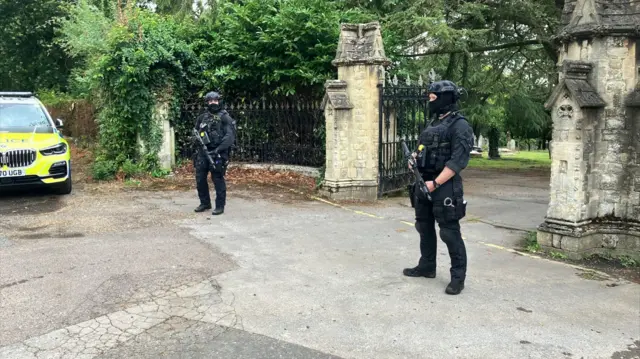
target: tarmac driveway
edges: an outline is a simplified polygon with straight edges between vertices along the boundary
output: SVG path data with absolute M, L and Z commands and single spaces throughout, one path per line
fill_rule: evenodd
M 440 241 L 437 279 L 405 278 L 401 273 L 404 266 L 413 266 L 418 258 L 418 237 L 411 223 L 412 209 L 395 199 L 368 206 L 342 207 L 307 199 L 285 191 L 232 189 L 228 211 L 221 217 L 192 213 L 197 200 L 193 192 L 120 192 L 81 190 L 68 197 L 35 196 L 24 199 L 0 198 L 0 214 L 3 218 L 0 239 L 0 359 L 45 358 L 627 358 L 638 358 L 640 351 L 640 285 L 542 259 L 519 255 L 504 249 L 519 240 L 521 233 L 474 220 L 463 225 L 469 260 L 468 280 L 461 296 L 445 295 L 449 264 L 445 246 Z M 472 190 L 470 185 L 469 196 L 479 198 L 470 205 L 470 216 L 504 218 L 490 201 L 506 202 Z

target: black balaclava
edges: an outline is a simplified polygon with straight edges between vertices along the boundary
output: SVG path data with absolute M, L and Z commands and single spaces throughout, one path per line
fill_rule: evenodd
M 214 103 L 206 105 L 209 112 L 214 113 L 219 112 L 222 108 L 222 103 L 220 102 L 217 104 Z
M 457 106 L 454 98 L 454 94 L 451 92 L 444 92 L 437 94 L 436 100 L 429 103 L 429 109 L 432 115 L 440 116 L 445 114 L 449 112 L 457 110 Z

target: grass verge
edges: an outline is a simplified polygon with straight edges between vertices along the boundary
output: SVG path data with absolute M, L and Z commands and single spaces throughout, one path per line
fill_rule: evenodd
M 527 170 L 535 169 L 544 170 L 549 170 L 551 166 L 551 160 L 547 151 L 522 151 L 509 154 L 503 153 L 501 158 L 492 160 L 488 158 L 488 153 L 483 153 L 483 158 L 471 158 L 469 164 L 469 168 L 488 169 L 503 169 L 516 170 L 520 169 Z

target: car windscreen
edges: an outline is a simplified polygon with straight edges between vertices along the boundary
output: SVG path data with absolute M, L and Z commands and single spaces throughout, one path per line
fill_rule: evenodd
M 53 129 L 52 125 L 42 108 L 38 104 L 16 103 L 0 103 L 0 132 L 19 133 L 52 133 Z

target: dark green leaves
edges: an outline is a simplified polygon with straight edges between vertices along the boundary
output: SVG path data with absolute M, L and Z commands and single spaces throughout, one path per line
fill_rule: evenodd
M 182 36 L 188 33 L 173 17 L 166 17 L 133 7 L 119 11 L 114 21 L 110 20 L 85 2 L 73 10 L 73 15 L 63 28 L 61 41 L 70 53 L 85 61 L 84 71 L 78 75 L 91 93 L 101 110 L 98 118 L 100 141 L 100 153 L 97 159 L 96 168 L 103 172 L 107 169 L 117 169 L 126 162 L 133 163 L 148 171 L 154 171 L 158 165 L 157 155 L 161 144 L 160 128 L 153 116 L 157 104 L 168 103 L 170 107 L 169 118 L 176 118 L 182 96 L 194 84 L 191 80 L 201 67 L 190 45 Z M 86 38 L 92 38 L 94 42 L 86 43 Z
M 336 69 L 330 64 L 335 56 L 341 21 L 369 21 L 373 16 L 341 8 L 337 2 L 322 0 L 248 0 L 243 2 L 227 1 L 219 1 L 215 24 L 206 28 L 200 28 L 199 45 L 197 49 L 206 68 L 205 77 L 210 87 L 223 89 L 231 93 L 250 93 L 259 94 L 266 93 L 287 95 L 315 88 L 320 90 L 325 80 L 336 77 Z
M 74 63 L 56 43 L 54 39 L 62 18 L 67 16 L 71 1 L 67 0 L 0 0 L 0 86 L 3 90 L 34 91 L 42 88 L 66 90 L 67 78 Z

